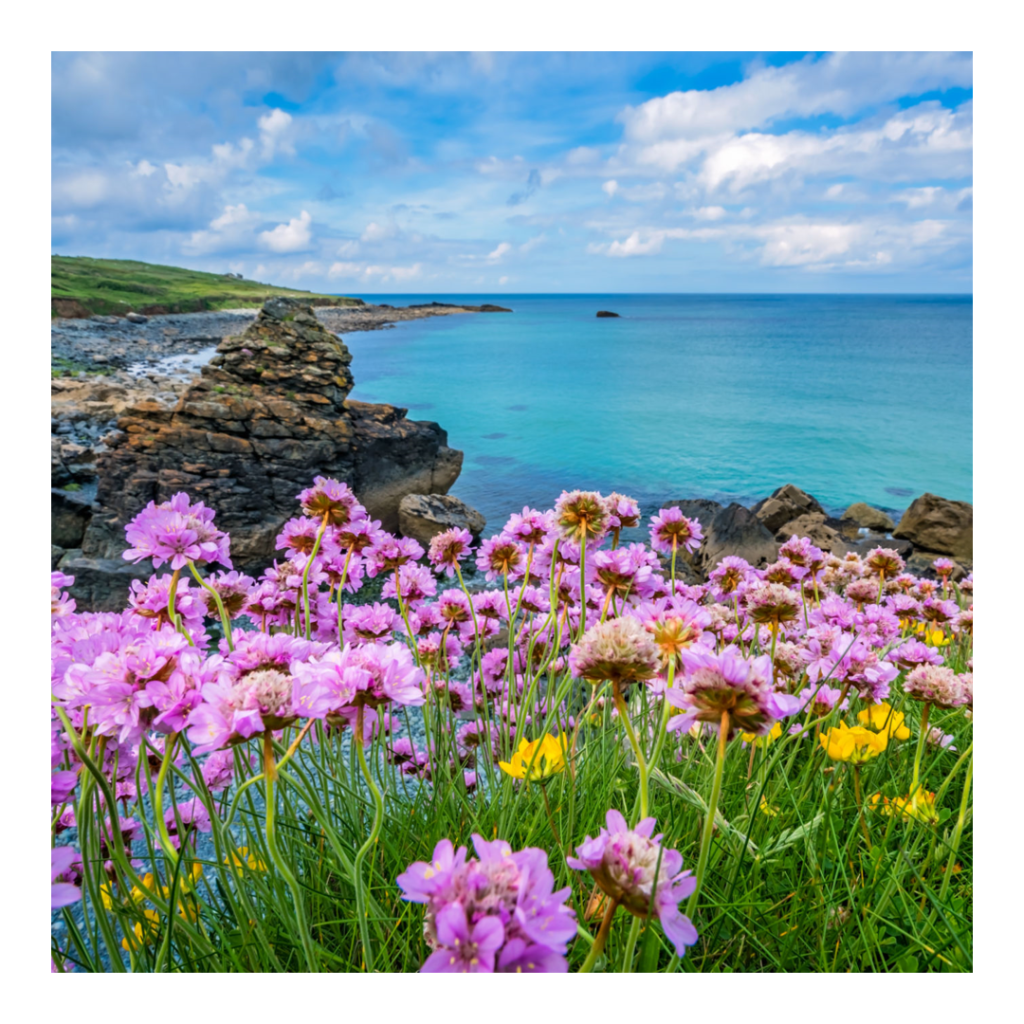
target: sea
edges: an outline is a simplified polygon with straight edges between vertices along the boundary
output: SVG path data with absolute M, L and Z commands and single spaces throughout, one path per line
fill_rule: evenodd
M 354 399 L 405 406 L 413 419 L 436 421 L 448 432 L 449 444 L 465 453 L 462 473 L 450 492 L 483 512 L 491 532 L 522 507 L 549 508 L 563 489 L 582 488 L 631 494 L 652 515 L 665 500 L 701 497 L 749 505 L 785 483 L 795 483 L 835 513 L 858 500 L 898 513 L 923 491 L 972 502 L 972 297 L 959 295 L 755 295 L 625 294 L 441 295 L 364 295 L 365 300 L 400 305 L 431 301 L 501 304 L 514 312 L 456 315 L 401 323 L 390 329 L 343 336 L 353 356 Z M 597 318 L 598 310 L 616 311 L 618 318 Z

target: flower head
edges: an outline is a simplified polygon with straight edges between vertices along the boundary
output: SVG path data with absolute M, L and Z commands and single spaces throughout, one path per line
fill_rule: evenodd
M 541 739 L 532 741 L 521 739 L 517 751 L 512 755 L 511 762 L 500 761 L 499 766 L 504 772 L 514 778 L 530 781 L 545 781 L 566 769 L 567 735 L 563 732 L 558 738 L 546 733 Z
M 606 817 L 607 828 L 602 828 L 596 838 L 587 837 L 576 850 L 577 856 L 567 858 L 568 865 L 577 870 L 589 872 L 600 889 L 630 913 L 641 918 L 657 915 L 666 934 L 680 957 L 697 939 L 697 932 L 690 920 L 679 911 L 678 903 L 694 891 L 696 884 L 689 871 L 682 871 L 682 857 L 678 851 L 661 846 L 662 835 L 653 835 L 656 819 L 648 817 L 630 831 L 622 814 L 615 810 L 608 810 Z
M 170 562 L 172 569 L 183 569 L 189 561 L 199 564 L 218 562 L 231 570 L 232 564 L 229 555 L 229 536 L 211 525 L 216 513 L 201 502 L 192 505 L 186 493 L 180 492 L 159 505 L 152 501 L 125 527 L 127 542 L 131 545 L 123 554 L 123 558 L 137 563 L 144 558 L 151 558 L 156 569 L 166 561 Z
M 628 616 L 597 624 L 589 628 L 570 652 L 569 661 L 574 676 L 595 684 L 608 680 L 620 684 L 652 678 L 659 669 L 659 653 L 652 637 L 635 618 Z
M 446 575 L 450 577 L 454 576 L 459 562 L 463 560 L 468 556 L 472 542 L 472 536 L 469 531 L 463 528 L 452 528 L 436 535 L 430 541 L 428 553 L 428 559 L 435 570 L 439 572 L 444 571 Z
M 674 550 L 681 549 L 691 553 L 697 550 L 704 538 L 701 525 L 697 519 L 690 519 L 684 516 L 678 507 L 661 508 L 658 514 L 650 519 L 650 541 L 652 549 L 663 554 L 671 554 Z
M 886 733 L 890 739 L 906 740 L 911 737 L 910 731 L 905 724 L 904 716 L 902 712 L 895 710 L 885 701 L 868 707 L 858 712 L 857 719 L 859 723 L 876 731 Z
M 610 526 L 610 513 L 605 499 L 597 492 L 574 490 L 570 492 L 563 491 L 556 502 L 554 512 L 556 528 L 563 540 L 579 543 L 588 543 L 604 538 Z
M 839 726 L 830 728 L 827 733 L 823 733 L 818 737 L 829 759 L 857 764 L 864 764 L 878 756 L 886 750 L 888 743 L 888 734 L 884 732 L 876 732 L 861 726 L 849 727 L 842 721 Z
M 565 903 L 571 889 L 555 890 L 545 851 L 532 847 L 514 853 L 509 844 L 499 839 L 489 843 L 476 833 L 472 836 L 477 858 L 468 858 L 465 846 L 455 850 L 447 838 L 437 844 L 430 862 L 415 862 L 396 879 L 406 900 L 426 904 L 424 935 L 432 952 L 420 970 L 424 972 L 494 972 L 566 971 L 565 951 L 576 930 L 573 911 Z
M 297 497 L 304 513 L 312 519 L 322 522 L 325 518 L 329 525 L 340 527 L 347 525 L 350 521 L 365 518 L 366 513 L 347 484 L 328 478 L 317 476 L 314 480 L 314 486 L 302 491 Z
M 961 680 L 952 669 L 933 665 L 920 665 L 910 672 L 904 682 L 904 691 L 913 699 L 933 704 L 943 708 L 955 708 L 966 702 Z

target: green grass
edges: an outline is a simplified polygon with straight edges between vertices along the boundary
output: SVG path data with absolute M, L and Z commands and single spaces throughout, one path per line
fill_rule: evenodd
M 53 255 L 51 259 L 51 316 L 58 316 L 59 300 L 75 301 L 90 314 L 121 315 L 132 310 L 142 312 L 159 307 L 166 312 L 173 313 L 260 306 L 267 298 L 278 295 L 304 297 L 320 305 L 357 305 L 361 300 L 294 290 L 228 276 L 128 260 L 99 259 Z

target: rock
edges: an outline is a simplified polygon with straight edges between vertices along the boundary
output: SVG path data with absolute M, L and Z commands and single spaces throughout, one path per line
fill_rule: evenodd
M 785 524 L 794 520 L 807 513 L 819 513 L 824 514 L 824 510 L 814 498 L 792 484 L 787 484 L 777 489 L 771 496 L 751 506 L 750 510 L 761 520 L 769 531 L 776 532 Z
M 57 489 L 51 489 L 51 543 L 66 549 L 80 547 L 92 513 L 89 503 L 81 502 L 75 499 L 73 495 Z
M 51 298 L 51 313 L 57 317 L 66 318 L 87 319 L 91 317 L 91 311 L 77 299 L 63 298 Z
M 755 568 L 763 566 L 776 560 L 779 545 L 759 517 L 736 502 L 719 512 L 704 529 L 705 538 L 698 554 L 700 568 L 705 574 L 727 555 L 736 555 L 743 558 Z
M 144 324 L 148 322 L 148 316 L 133 311 L 129 311 L 125 316 L 125 319 L 131 323 L 136 324 Z
M 51 544 L 51 571 L 56 570 L 61 559 L 65 553 L 65 549 L 57 545 Z
M 672 507 L 679 508 L 684 516 L 688 518 L 696 518 L 701 524 L 705 528 L 717 514 L 725 508 L 722 504 L 709 499 L 684 499 L 682 500 L 673 500 L 665 503 L 664 508 Z
M 110 611 L 122 611 L 126 605 L 126 597 L 133 579 L 147 580 L 154 570 L 148 559 L 133 565 L 121 559 L 97 559 L 85 557 L 80 550 L 68 550 L 58 565 L 59 570 L 75 578 L 75 583 L 68 591 L 77 601 L 77 610 Z
M 619 318 L 620 314 L 610 311 L 601 310 L 596 313 L 596 317 L 601 318 Z
M 781 543 L 788 541 L 793 535 L 809 538 L 813 544 L 824 551 L 839 554 L 845 553 L 847 547 L 837 530 L 830 525 L 824 513 L 808 512 L 783 525 L 776 533 L 775 539 Z
M 973 506 L 969 503 L 945 499 L 930 493 L 925 493 L 916 499 L 904 513 L 893 533 L 894 537 L 910 540 L 915 547 L 953 557 L 963 563 L 973 563 Z
M 886 533 L 891 531 L 894 527 L 893 521 L 886 513 L 863 502 L 859 502 L 851 505 L 843 514 L 843 520 L 851 520 L 859 526 L 877 532 Z
M 933 566 L 934 560 L 941 557 L 949 557 L 936 552 L 915 549 L 906 558 L 906 571 L 915 576 L 933 579 L 939 578 Z M 971 567 L 965 567 L 953 559 L 953 571 L 950 578 L 957 583 L 965 577 Z
M 224 339 L 173 408 L 150 397 L 128 404 L 97 458 L 98 506 L 81 539 L 82 557 L 90 561 L 87 586 L 71 588 L 80 608 L 89 608 L 92 595 L 126 594 L 129 579 L 117 563 L 124 546 L 124 525 L 150 501 L 162 502 L 181 490 L 217 511 L 216 526 L 231 534 L 231 554 L 236 570 L 261 573 L 277 555 L 275 539 L 285 521 L 300 513 L 295 498 L 318 474 L 348 482 L 373 517 L 394 532 L 399 526 L 399 505 L 406 494 L 446 493 L 461 471 L 462 452 L 448 448 L 446 432 L 435 423 L 409 420 L 404 408 L 347 401 L 352 385 L 351 356 L 343 342 L 320 323 L 307 303 L 289 297 L 272 297 L 241 335 Z M 98 579 L 112 564 L 119 568 L 106 584 Z
M 486 521 L 483 515 L 454 496 L 439 494 L 407 494 L 401 500 L 398 511 L 399 529 L 403 536 L 413 538 L 426 548 L 435 535 L 452 528 L 462 528 L 468 530 L 477 540 L 485 529 Z
M 475 308 L 474 311 L 486 313 L 509 313 L 513 312 L 511 309 L 493 304 L 489 304 L 485 303 Z
M 853 541 L 848 540 L 845 542 L 846 550 L 864 557 L 871 551 L 879 547 L 895 550 L 901 557 L 908 560 L 914 550 L 913 546 L 909 541 L 876 536 L 862 537 Z

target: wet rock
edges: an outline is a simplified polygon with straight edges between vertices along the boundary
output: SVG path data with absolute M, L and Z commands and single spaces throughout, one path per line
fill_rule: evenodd
M 486 519 L 482 514 L 452 495 L 434 494 L 407 494 L 401 500 L 398 511 L 399 529 L 403 536 L 413 538 L 426 548 L 434 536 L 449 529 L 460 528 L 467 530 L 478 540 L 486 525 Z
M 664 503 L 666 508 L 672 507 L 679 508 L 683 515 L 689 518 L 696 518 L 701 524 L 705 528 L 717 514 L 722 511 L 724 507 L 721 503 L 708 499 L 683 499 L 681 500 L 674 500 Z
M 51 493 L 51 543 L 67 549 L 80 547 L 87 527 L 92 515 L 91 502 L 79 499 L 74 493 L 52 488 Z
M 601 310 L 596 313 L 596 318 L 619 318 L 620 315 L 616 312 Z
M 699 551 L 699 566 L 706 575 L 726 555 L 736 555 L 743 558 L 754 567 L 760 567 L 775 561 L 777 557 L 779 545 L 764 523 L 757 515 L 737 503 L 733 503 L 719 512 L 704 529 L 705 538 Z
M 926 492 L 916 499 L 905 512 L 893 533 L 894 537 L 906 539 L 912 542 L 915 548 L 950 556 L 963 563 L 973 563 L 973 506 L 967 502 L 949 500 Z
M 51 544 L 51 571 L 56 570 L 59 563 L 65 554 L 65 549 L 55 544 Z
M 750 510 L 761 520 L 769 531 L 774 532 L 779 530 L 786 524 L 807 513 L 819 513 L 824 514 L 824 510 L 816 499 L 792 484 L 787 484 L 777 489 L 771 496 L 752 506 Z
M 863 502 L 859 502 L 851 505 L 843 514 L 843 520 L 851 520 L 859 526 L 877 532 L 886 533 L 894 529 L 894 522 L 886 513 Z
M 148 322 L 148 316 L 133 311 L 129 311 L 124 318 L 129 322 L 135 324 L 143 324 Z

